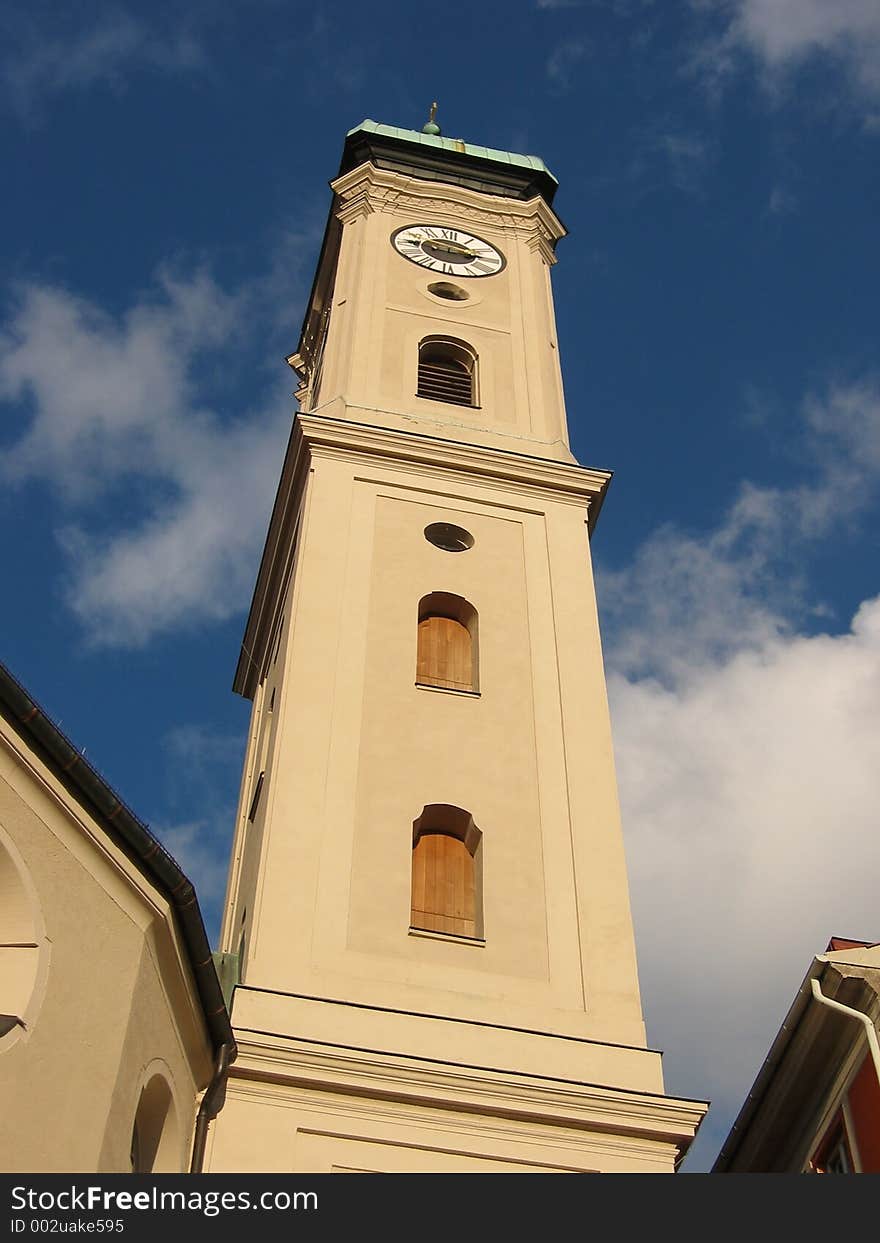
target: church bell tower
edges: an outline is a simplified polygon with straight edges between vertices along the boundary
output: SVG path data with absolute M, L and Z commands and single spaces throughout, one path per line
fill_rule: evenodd
M 706 1105 L 665 1096 L 659 1054 L 645 1045 L 589 545 L 610 475 L 575 463 L 568 441 L 550 278 L 563 226 L 552 208 L 557 182 L 540 160 L 444 138 L 432 120 L 421 133 L 366 121 L 348 134 L 298 351 L 288 360 L 298 375 L 298 403 L 234 685 L 253 705 L 222 932 L 222 951 L 239 967 L 231 1017 L 239 1051 L 209 1143 L 205 1169 L 217 1171 L 539 1172 L 672 1171 L 691 1141 Z

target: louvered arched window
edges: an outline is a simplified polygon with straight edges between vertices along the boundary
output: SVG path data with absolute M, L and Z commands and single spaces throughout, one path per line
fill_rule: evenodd
M 413 827 L 411 928 L 473 938 L 482 938 L 481 861 L 481 835 L 468 811 L 453 806 L 434 804 L 425 807 Z
M 419 604 L 417 662 L 416 680 L 418 684 L 474 693 L 478 689 L 477 656 L 478 620 L 476 610 L 463 598 L 446 593 L 436 592 L 422 598 Z
M 417 396 L 441 402 L 473 407 L 477 405 L 477 358 L 472 349 L 464 342 L 449 338 L 434 336 L 422 339 L 419 345 Z

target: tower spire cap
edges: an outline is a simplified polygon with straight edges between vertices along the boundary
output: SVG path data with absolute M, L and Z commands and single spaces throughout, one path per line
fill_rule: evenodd
M 436 123 L 437 101 L 433 101 L 429 111 L 429 117 L 427 122 L 422 128 L 422 133 L 433 136 L 441 136 L 441 130 L 438 124 Z

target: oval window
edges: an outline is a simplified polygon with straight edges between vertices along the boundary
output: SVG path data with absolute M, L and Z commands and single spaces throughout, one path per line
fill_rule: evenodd
M 448 300 L 461 301 L 468 300 L 470 296 L 468 292 L 461 287 L 450 282 L 434 282 L 427 286 L 428 290 L 436 296 Z
M 451 523 L 432 523 L 427 526 L 424 531 L 425 538 L 436 547 L 442 550 L 452 552 L 460 552 L 468 550 L 474 546 L 474 537 L 464 529 Z

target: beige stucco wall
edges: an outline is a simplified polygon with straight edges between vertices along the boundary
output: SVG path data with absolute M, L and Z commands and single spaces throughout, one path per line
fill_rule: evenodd
M 27 1030 L 10 1033 L 0 1044 L 0 1169 L 7 1171 L 129 1172 L 132 1125 L 143 1085 L 150 1076 L 161 1073 L 171 1088 L 176 1113 L 175 1140 L 164 1168 L 182 1170 L 188 1167 L 196 1093 L 210 1078 L 210 1049 L 167 903 L 3 721 L 0 739 L 0 848 L 12 849 L 25 869 L 41 936 L 39 981 L 26 1016 Z
M 276 691 L 271 722 L 266 688 L 255 708 L 254 760 L 241 802 L 245 813 L 260 770 L 266 773 L 256 816 L 244 831 L 244 870 L 228 916 L 230 950 L 245 916 L 247 984 L 556 1030 L 629 1044 L 644 1044 L 594 596 L 582 505 L 486 487 L 475 480 L 417 479 L 378 461 L 365 472 L 354 459 L 315 459 L 298 572 L 285 608 L 287 633 L 265 683 Z M 449 803 L 469 810 L 483 834 L 485 945 L 454 943 L 408 932 L 412 823 L 428 803 Z M 465 597 L 479 611 L 479 697 L 415 686 L 417 603 L 433 590 Z M 460 555 L 439 551 L 423 537 L 428 522 L 455 520 L 475 536 L 474 548 Z

